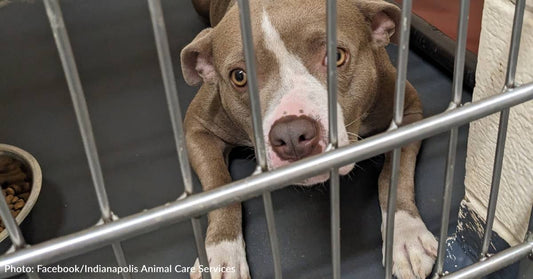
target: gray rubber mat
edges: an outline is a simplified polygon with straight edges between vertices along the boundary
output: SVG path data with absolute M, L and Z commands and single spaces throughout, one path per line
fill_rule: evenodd
M 126 216 L 176 199 L 183 190 L 151 25 L 146 1 L 65 1 L 61 5 L 85 92 L 112 209 L 118 216 Z M 41 194 L 32 212 L 21 226 L 28 243 L 34 244 L 90 227 L 100 219 L 89 171 L 68 90 L 43 5 L 40 1 L 24 2 L 17 1 L 0 9 L 0 142 L 15 145 L 28 151 L 38 159 L 43 171 L 43 184 Z M 330 278 L 329 191 L 326 184 L 310 188 L 290 187 L 272 193 L 285 278 Z M 350 175 L 341 179 L 342 270 L 344 278 L 382 278 L 381 254 L 380 211 L 378 206 L 376 181 L 383 158 L 379 156 L 360 163 Z M 196 255 L 190 222 L 184 222 L 123 242 L 128 263 L 138 266 L 192 265 Z M 432 232 L 438 233 L 447 143 L 447 133 L 423 141 L 416 176 L 417 201 L 423 218 Z M 194 11 L 189 1 L 163 1 L 163 5 L 178 85 L 179 98 L 184 111 L 197 89 L 189 87 L 184 83 L 179 70 L 179 52 L 205 25 Z M 256 198 L 244 203 L 244 224 L 248 258 L 253 278 L 272 278 L 273 269 L 261 198 Z M 433 115 L 446 110 L 452 91 L 450 78 L 414 54 L 410 53 L 408 78 L 420 93 L 426 115 Z M 463 193 L 464 166 L 467 130 L 462 127 L 459 138 L 451 228 L 455 227 L 458 205 Z M 63 267 L 80 264 L 110 266 L 116 265 L 111 248 L 104 248 L 60 262 Z M 237 179 L 249 175 L 254 166 L 250 151 L 238 150 L 232 154 L 231 173 Z M 113 274 L 41 274 L 43 278 L 120 278 Z M 133 278 L 188 278 L 185 273 L 134 273 Z M 0 244 L 5 252 L 10 244 L 8 239 Z M 395 57 L 396 47 L 389 47 L 391 55 Z M 195 181 L 196 190 L 201 188 Z

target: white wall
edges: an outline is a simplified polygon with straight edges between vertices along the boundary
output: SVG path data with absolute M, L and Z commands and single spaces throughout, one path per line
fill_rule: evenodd
M 508 242 L 513 245 L 522 241 L 526 230 L 533 198 L 533 101 L 511 108 L 500 192 L 494 226 L 494 230 Z M 514 10 L 514 3 L 509 0 L 485 0 L 482 23 L 482 28 L 476 76 L 476 85 L 473 95 L 473 101 L 493 95 L 498 94 L 504 85 Z M 497 134 L 499 113 L 470 124 L 465 182 L 466 188 L 466 198 L 470 208 L 474 209 L 479 215 L 485 218 L 489 196 Z M 533 0 L 528 0 L 524 20 L 516 79 L 519 84 L 533 82 Z

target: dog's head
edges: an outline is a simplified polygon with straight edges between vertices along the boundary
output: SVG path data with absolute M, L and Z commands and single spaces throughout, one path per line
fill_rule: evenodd
M 264 132 L 269 168 L 274 169 L 288 164 L 299 159 L 324 152 L 328 144 L 328 112 L 326 38 L 326 1 L 306 0 L 279 0 L 275 1 L 251 1 L 251 16 Z M 340 147 L 356 140 L 362 116 L 374 100 L 377 88 L 375 82 L 377 75 L 375 51 L 396 40 L 395 28 L 400 17 L 400 10 L 395 6 L 383 1 L 361 0 L 339 0 L 337 21 L 338 47 L 337 58 L 338 88 L 338 126 Z M 253 137 L 251 125 L 246 71 L 242 46 L 237 5 L 233 5 L 216 27 L 203 30 L 181 53 L 182 69 L 186 82 L 192 85 L 202 82 L 220 95 L 222 105 L 234 122 L 247 132 L 252 141 Z M 324 174 L 306 180 L 301 184 L 310 185 L 325 181 L 329 175 Z M 340 168 L 340 174 L 346 174 L 353 168 L 353 164 Z

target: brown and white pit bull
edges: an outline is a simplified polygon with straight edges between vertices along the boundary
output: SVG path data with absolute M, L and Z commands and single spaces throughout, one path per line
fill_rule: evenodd
M 275 169 L 302 158 L 324 152 L 328 142 L 328 123 L 326 77 L 326 6 L 324 0 L 253 0 L 250 4 L 262 115 L 269 169 Z M 181 52 L 182 70 L 186 82 L 191 85 L 203 83 L 186 114 L 185 123 L 187 145 L 191 163 L 206 191 L 231 182 L 226 156 L 233 146 L 254 146 L 246 75 L 237 4 L 235 0 L 193 0 L 196 9 L 202 14 L 208 16 L 213 27 L 205 29 Z M 339 146 L 346 145 L 362 137 L 385 131 L 391 123 L 396 71 L 383 47 L 399 39 L 395 30 L 399 25 L 400 11 L 397 7 L 384 1 L 362 0 L 338 0 L 338 51 L 336 63 L 338 67 L 338 116 Z M 393 272 L 399 279 L 424 278 L 431 272 L 436 255 L 437 243 L 421 219 L 414 201 L 414 175 L 416 159 L 420 144 L 416 142 L 402 148 L 401 166 L 396 216 L 393 255 Z M 213 272 L 213 278 L 250 278 L 242 232 L 241 204 L 234 204 L 209 213 L 206 240 L 207 251 L 211 267 L 231 267 L 225 272 Z M 405 100 L 403 125 L 422 119 L 422 108 L 417 93 L 411 84 L 407 83 Z M 386 161 L 378 181 L 382 220 L 386 220 L 386 206 L 391 169 L 390 154 L 386 154 Z M 301 185 L 311 185 L 328 180 L 329 173 L 301 181 Z M 353 164 L 341 168 L 340 173 L 344 175 L 351 171 Z M 191 278 L 201 278 L 197 268 L 191 274 Z M 385 229 L 382 221 L 382 236 Z

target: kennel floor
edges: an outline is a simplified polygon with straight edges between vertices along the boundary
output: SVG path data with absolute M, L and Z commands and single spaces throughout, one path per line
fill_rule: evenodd
M 80 1 L 64 0 L 61 5 L 86 96 L 112 210 L 119 216 L 125 216 L 175 200 L 183 190 L 148 8 L 146 1 Z M 0 38 L 5 38 L 0 45 L 0 142 L 21 147 L 35 156 L 43 169 L 43 184 L 40 196 L 33 210 L 21 227 L 27 243 L 34 244 L 90 227 L 98 222 L 100 215 L 82 143 L 64 76 L 43 5 L 40 1 L 16 1 L 0 9 Z M 329 190 L 326 184 L 309 188 L 289 187 L 272 193 L 282 261 L 284 278 L 330 278 Z M 381 220 L 377 197 L 377 179 L 383 155 L 359 163 L 350 175 L 341 179 L 341 208 L 342 266 L 343 278 L 383 278 L 384 270 L 381 264 Z M 190 222 L 184 222 L 122 242 L 128 263 L 137 266 L 193 265 L 196 254 Z M 437 235 L 439 227 L 448 137 L 446 133 L 424 140 L 420 151 L 416 173 L 416 198 L 422 217 L 431 231 Z M 194 11 L 189 1 L 162 1 L 183 113 L 197 90 L 184 84 L 179 67 L 179 52 L 206 25 Z M 452 95 L 452 82 L 450 77 L 414 53 L 409 54 L 408 78 L 419 92 L 427 117 L 446 110 Z M 261 197 L 243 203 L 244 230 L 248 260 L 253 278 L 272 278 L 273 268 Z M 456 225 L 459 202 L 464 193 L 463 183 L 467 128 L 460 129 L 450 228 L 452 234 Z M 110 246 L 59 262 L 61 266 L 88 265 L 114 266 L 115 262 Z M 252 150 L 240 149 L 232 154 L 230 170 L 235 179 L 246 177 L 254 170 Z M 120 278 L 113 274 L 41 274 L 41 278 Z M 132 274 L 133 278 L 189 278 L 185 273 Z M 0 244 L 3 252 L 9 248 L 9 239 Z M 397 49 L 392 46 L 389 51 L 394 62 Z M 463 101 L 470 101 L 471 93 L 465 92 Z M 195 189 L 200 190 L 200 184 L 195 179 Z

